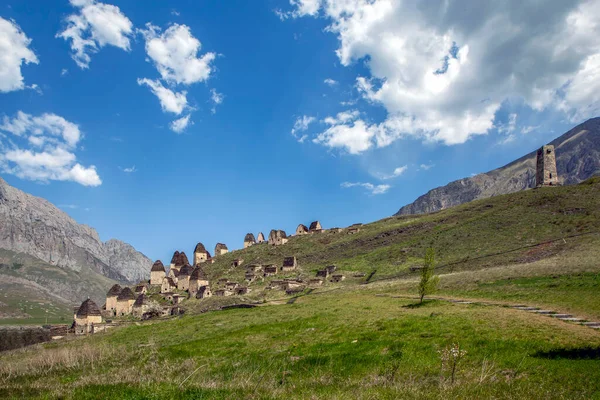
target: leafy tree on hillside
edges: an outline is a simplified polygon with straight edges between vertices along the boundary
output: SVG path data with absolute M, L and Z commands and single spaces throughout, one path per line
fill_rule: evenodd
M 419 283 L 418 288 L 420 299 L 420 303 L 422 303 L 425 296 L 430 294 L 434 292 L 437 288 L 439 281 L 439 277 L 436 275 L 434 275 L 435 265 L 435 253 L 433 248 L 428 248 L 425 255 L 424 264 L 421 270 L 421 278 Z

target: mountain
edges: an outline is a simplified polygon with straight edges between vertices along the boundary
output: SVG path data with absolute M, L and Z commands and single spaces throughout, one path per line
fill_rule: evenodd
M 478 199 L 486 198 L 497 195 L 511 193 L 535 187 L 536 150 L 503 167 L 468 178 L 464 178 L 434 189 L 419 197 L 416 201 L 401 208 L 395 215 L 421 214 L 437 211 Z M 577 126 L 550 143 L 555 146 L 557 161 L 557 169 L 561 183 L 567 185 L 581 182 L 596 174 L 600 173 L 600 118 L 593 118 Z
M 52 266 L 78 273 L 88 270 L 110 279 L 126 283 L 133 283 L 147 278 L 152 262 L 149 258 L 137 251 L 129 244 L 113 239 L 103 243 L 94 229 L 88 226 L 79 224 L 65 213 L 46 200 L 28 194 L 9 185 L 0 177 L 0 248 L 16 253 L 22 253 L 36 258 Z
M 62 268 L 45 262 L 35 257 L 22 253 L 18 253 L 0 248 L 0 324 L 13 323 L 44 323 L 47 316 L 49 322 L 68 322 L 72 318 L 73 306 L 79 304 L 86 298 L 91 298 L 99 304 L 104 304 L 107 289 L 117 282 L 92 270 L 86 265 L 80 267 L 77 271 L 69 268 Z

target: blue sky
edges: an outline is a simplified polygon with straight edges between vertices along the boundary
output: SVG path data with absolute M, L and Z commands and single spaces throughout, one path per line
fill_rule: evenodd
M 53 202 L 79 221 L 97 229 L 102 239 L 117 238 L 130 243 L 153 259 L 168 260 L 176 248 L 190 253 L 199 240 L 211 250 L 217 241 L 227 243 L 230 249 L 242 247 L 243 235 L 276 228 L 292 232 L 298 224 L 319 219 L 326 228 L 387 217 L 428 190 L 466 176 L 500 167 L 562 134 L 576 124 L 600 113 L 599 1 L 557 2 L 540 9 L 531 1 L 483 2 L 446 2 L 444 7 L 433 7 L 435 1 L 406 6 L 388 0 L 203 1 L 112 1 L 104 3 L 86 0 L 7 1 L 0 8 L 0 60 L 0 168 L 7 183 Z

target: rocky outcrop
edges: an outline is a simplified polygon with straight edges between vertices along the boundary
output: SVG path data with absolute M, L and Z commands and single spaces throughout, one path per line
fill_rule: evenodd
M 128 244 L 112 239 L 104 243 L 100 239 L 98 233 L 91 227 L 79 224 L 65 213 L 46 200 L 30 195 L 10 186 L 0 177 L 0 248 L 29 255 L 55 266 L 80 271 L 85 267 L 112 279 L 129 283 L 147 279 L 153 262 Z
M 104 248 L 107 254 L 110 268 L 117 271 L 126 278 L 128 282 L 137 282 L 149 279 L 149 271 L 152 265 L 152 261 L 142 253 L 138 251 L 131 245 L 115 239 L 111 239 L 104 243 Z
M 535 187 L 536 159 L 536 150 L 505 166 L 492 171 L 452 182 L 445 186 L 436 188 L 421 196 L 414 202 L 401 208 L 395 215 L 421 214 L 437 211 L 478 199 L 515 192 L 526 189 Z M 578 183 L 600 173 L 600 118 L 593 118 L 579 125 L 550 143 L 555 146 L 558 175 L 561 184 L 573 184 Z

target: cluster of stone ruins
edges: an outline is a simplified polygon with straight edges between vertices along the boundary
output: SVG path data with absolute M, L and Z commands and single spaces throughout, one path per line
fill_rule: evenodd
M 182 312 L 179 304 L 187 298 L 203 299 L 213 295 L 203 264 L 216 262 L 214 258 L 229 252 L 226 244 L 218 243 L 215 247 L 213 258 L 202 243 L 198 243 L 194 250 L 192 263 L 190 263 L 185 253 L 176 251 L 171 260 L 168 274 L 161 260 L 156 261 L 151 268 L 149 281 L 137 285 L 133 288 L 114 285 L 107 293 L 105 305 L 102 310 L 89 298 L 74 311 L 74 325 L 76 333 L 85 333 L 92 332 L 102 326 L 103 318 L 131 315 L 142 318 L 176 315 Z M 283 273 L 294 271 L 298 266 L 296 256 L 284 257 L 281 267 L 274 264 L 253 264 L 246 266 L 244 285 L 224 278 L 218 280 L 214 295 L 219 296 L 245 295 L 251 292 L 250 283 Z M 315 277 L 307 281 L 297 278 L 272 279 L 266 289 L 271 290 L 278 289 L 290 294 L 304 291 L 308 287 L 320 286 L 328 278 L 333 282 L 342 282 L 346 277 L 342 274 L 334 274 L 336 266 L 328 266 L 318 272 Z M 554 146 L 547 145 L 540 148 L 537 153 L 536 172 L 536 187 L 553 186 L 559 185 Z M 325 232 L 319 221 L 314 221 L 308 226 L 299 223 L 294 236 L 299 236 Z M 289 239 L 284 230 L 270 230 L 267 241 L 269 245 L 278 246 L 286 244 Z M 244 235 L 243 248 L 265 243 L 265 237 L 261 231 L 256 237 L 251 233 Z M 357 233 L 360 229 L 361 224 L 355 224 L 347 228 L 330 228 L 329 232 L 338 233 L 344 231 L 349 234 Z M 151 290 L 160 293 L 161 301 L 153 300 L 147 293 Z M 232 261 L 233 269 L 241 266 L 245 260 L 238 258 Z M 361 278 L 365 274 L 359 273 L 352 276 Z
M 296 256 L 284 257 L 280 266 L 275 264 L 252 264 L 245 266 L 245 279 L 243 283 L 233 282 L 224 277 L 213 284 L 214 294 L 205 270 L 207 264 L 214 263 L 217 257 L 230 252 L 224 243 L 216 243 L 213 257 L 201 242 L 194 248 L 192 264 L 184 252 L 175 251 L 168 268 L 159 259 L 151 266 L 150 279 L 132 287 L 122 287 L 116 283 L 107 293 L 105 306 L 100 308 L 89 298 L 74 310 L 74 327 L 77 334 L 89 333 L 104 329 L 104 322 L 115 317 L 131 316 L 144 319 L 161 316 L 178 315 L 184 311 L 179 305 L 188 298 L 202 299 L 213 296 L 226 296 L 245 295 L 251 292 L 250 283 L 295 271 L 299 265 Z M 346 277 L 342 274 L 333 274 L 336 266 L 330 266 L 318 271 L 316 277 L 309 279 L 292 278 L 272 279 L 265 290 L 282 290 L 289 294 L 301 292 L 308 287 L 320 286 L 329 278 L 330 282 L 342 282 Z M 266 240 L 262 232 L 255 237 L 251 232 L 244 236 L 243 248 L 265 243 L 274 246 L 285 245 L 289 239 L 285 231 L 273 229 Z M 294 237 L 325 232 L 338 233 L 345 231 L 349 234 L 357 233 L 360 229 L 361 224 L 355 224 L 347 228 L 332 228 L 324 231 L 319 221 L 314 221 L 307 227 L 301 223 L 297 228 Z M 244 259 L 237 258 L 232 261 L 231 268 L 238 268 L 244 265 Z

